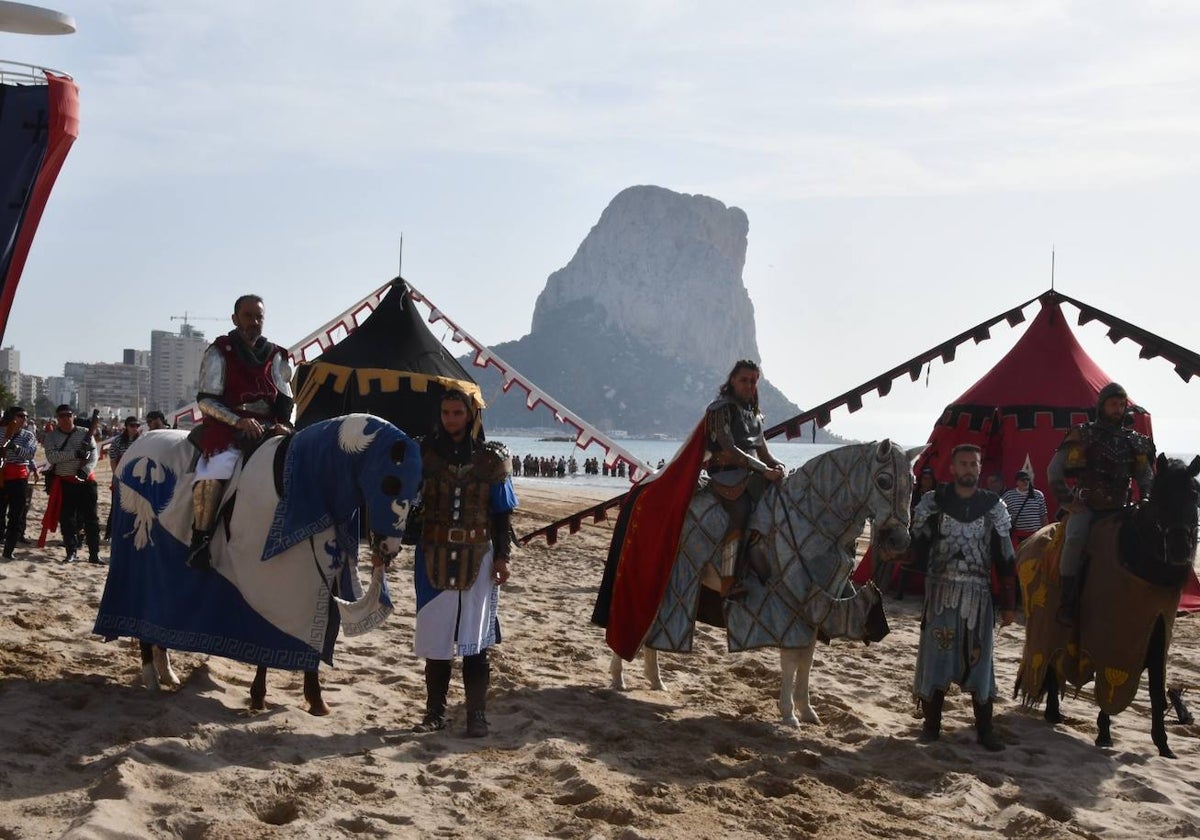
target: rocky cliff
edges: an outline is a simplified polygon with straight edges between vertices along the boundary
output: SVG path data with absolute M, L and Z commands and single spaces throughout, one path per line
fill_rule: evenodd
M 635 436 L 657 433 L 675 436 L 690 432 L 737 358 L 759 359 L 752 303 L 741 278 L 747 247 L 748 220 L 743 210 L 727 207 L 713 198 L 680 194 L 655 186 L 637 186 L 618 193 L 565 267 L 551 274 L 537 301 L 529 335 L 491 348 L 575 413 L 605 430 L 624 430 Z M 502 395 L 498 376 L 473 369 L 489 403 L 487 422 L 490 428 L 554 425 L 547 412 L 528 413 L 520 388 Z M 767 381 L 760 384 L 760 401 L 769 423 L 782 421 L 800 410 Z

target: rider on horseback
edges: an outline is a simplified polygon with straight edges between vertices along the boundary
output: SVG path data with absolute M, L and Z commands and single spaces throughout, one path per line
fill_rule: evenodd
M 1099 392 L 1096 421 L 1076 426 L 1068 432 L 1048 467 L 1050 486 L 1061 508 L 1069 512 L 1059 567 L 1061 578 L 1061 600 L 1057 619 L 1064 624 L 1074 624 L 1078 617 L 1083 552 L 1093 521 L 1099 516 L 1120 510 L 1128 503 L 1131 478 L 1137 482 L 1142 499 L 1148 498 L 1153 482 L 1154 443 L 1150 438 L 1124 426 L 1129 404 L 1125 390 L 1118 383 L 1109 383 Z M 1073 492 L 1066 482 L 1068 476 L 1077 479 Z
M 197 444 L 202 456 L 197 463 L 193 486 L 193 529 L 187 564 L 202 571 L 211 568 L 210 544 L 225 483 L 232 477 L 240 457 L 240 444 L 257 442 L 271 424 L 289 431 L 294 404 L 290 387 L 291 372 L 287 350 L 263 338 L 264 305 L 261 296 L 242 295 L 236 300 L 232 319 L 235 329 L 215 340 L 206 350 L 201 362 L 198 405 L 203 417 Z
M 746 555 L 760 536 L 752 531 L 745 540 L 743 533 L 753 509 L 765 491 L 768 482 L 777 483 L 784 477 L 786 467 L 767 450 L 762 424 L 763 417 L 759 411 L 757 386 L 761 373 L 758 363 L 748 360 L 738 360 L 720 390 L 718 398 L 707 407 L 705 423 L 707 457 L 705 468 L 710 478 L 709 486 L 717 495 L 728 516 L 728 525 L 720 548 L 720 571 L 723 593 L 728 598 L 735 599 L 746 596 L 742 583 L 745 573 Z

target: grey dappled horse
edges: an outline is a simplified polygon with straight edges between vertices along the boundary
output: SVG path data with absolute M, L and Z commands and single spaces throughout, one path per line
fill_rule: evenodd
M 888 440 L 840 447 L 816 457 L 767 490 L 751 518 L 750 527 L 762 534 L 761 551 L 752 552 L 755 568 L 745 579 L 746 596 L 739 601 L 725 601 L 728 649 L 732 652 L 764 647 L 780 647 L 782 678 L 779 705 L 783 723 L 798 726 L 794 707 L 797 693 L 804 722 L 820 722 L 810 703 L 809 677 L 818 630 L 827 638 L 868 639 L 868 617 L 873 611 L 884 627 L 880 593 L 872 583 L 855 590 L 849 579 L 855 563 L 854 544 L 866 521 L 872 519 L 875 545 L 883 552 L 901 552 L 908 547 L 912 478 L 909 452 Z M 644 671 L 654 689 L 663 688 L 655 651 L 690 652 L 702 584 L 717 589 L 718 548 L 726 528 L 726 514 L 713 493 L 699 492 L 693 497 L 685 520 L 680 546 L 664 598 L 644 643 Z M 624 690 L 622 660 L 614 654 L 610 670 L 613 688 Z

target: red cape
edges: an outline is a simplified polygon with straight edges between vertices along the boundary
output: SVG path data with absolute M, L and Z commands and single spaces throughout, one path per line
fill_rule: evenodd
M 705 450 L 705 423 L 700 422 L 670 464 L 633 490 L 622 509 L 610 548 L 609 564 L 612 568 L 610 601 L 607 606 L 606 642 L 615 653 L 629 661 L 635 656 L 652 623 L 663 598 L 675 560 L 688 507 L 694 494 Z

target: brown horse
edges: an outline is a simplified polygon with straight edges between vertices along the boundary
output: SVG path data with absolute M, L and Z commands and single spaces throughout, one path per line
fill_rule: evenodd
M 1165 662 L 1181 591 L 1191 571 L 1197 545 L 1200 457 L 1188 464 L 1159 455 L 1152 499 L 1094 523 L 1086 549 L 1089 559 L 1080 600 L 1079 621 L 1069 628 L 1055 620 L 1061 591 L 1058 566 L 1064 528 L 1060 522 L 1046 527 L 1023 543 L 1018 553 L 1017 566 L 1027 619 L 1025 648 L 1013 695 L 1020 694 L 1030 706 L 1046 700 L 1045 719 L 1052 724 L 1061 723 L 1060 692 L 1067 682 L 1080 688 L 1095 680 L 1093 696 L 1099 709 L 1097 746 L 1112 747 L 1111 717 L 1125 709 L 1136 694 L 1142 671 L 1147 670 L 1152 713 L 1151 737 L 1161 756 L 1173 758 L 1167 739 L 1164 717 L 1168 705 Z

